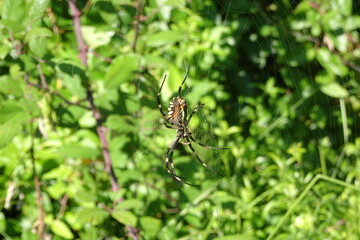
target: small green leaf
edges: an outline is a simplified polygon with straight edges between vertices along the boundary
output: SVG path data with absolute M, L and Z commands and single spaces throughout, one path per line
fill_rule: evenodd
M 2 24 L 13 32 L 16 33 L 21 32 L 25 30 L 25 27 L 20 23 L 16 21 L 9 19 L 2 19 L 1 21 L 0 19 L 0 23 L 2 23 Z
M 135 55 L 124 55 L 126 56 L 121 56 L 115 59 L 110 66 L 107 73 L 105 77 L 105 82 L 107 87 L 110 88 L 114 88 L 118 87 L 121 83 L 130 81 L 134 76 L 134 71 L 138 69 L 139 63 L 139 57 Z
M 58 181 L 54 183 L 56 184 L 47 187 L 47 191 L 52 198 L 54 199 L 58 199 L 65 193 L 67 189 L 67 185 L 65 183 L 61 181 Z
M 349 94 L 347 90 L 339 84 L 336 82 L 332 82 L 326 85 L 320 87 L 322 88 L 320 88 L 323 93 L 331 97 L 338 98 L 344 98 L 348 96 Z
M 100 150 L 85 146 L 84 146 L 78 143 L 73 143 L 71 144 L 62 146 L 59 150 L 59 154 L 64 157 L 81 158 L 94 158 L 98 156 Z
M 78 210 L 75 214 L 75 218 L 77 219 L 77 221 L 83 224 L 87 224 L 89 223 L 95 225 L 97 225 L 103 222 L 109 215 L 110 214 L 106 211 L 102 209 L 98 208 L 86 208 Z
M 109 129 L 110 129 L 118 131 L 124 133 L 131 132 L 135 130 L 130 126 L 132 126 L 131 122 L 120 116 L 116 115 L 111 115 L 107 118 L 106 125 Z
M 35 1 L 31 1 L 31 4 L 29 8 L 28 13 L 33 22 L 43 17 L 44 14 L 46 10 L 49 6 L 49 4 L 50 0 L 37 0 Z
M 54 220 L 50 225 L 51 230 L 57 235 L 63 238 L 68 239 L 73 239 L 74 237 L 74 236 L 70 229 L 65 223 L 60 220 Z
M 82 34 L 83 32 L 84 39 L 90 48 L 94 49 L 100 46 L 103 46 L 108 44 L 109 43 L 110 43 L 112 36 L 116 33 L 113 31 L 101 31 L 97 29 L 99 28 L 92 26 L 82 26 L 81 28 Z
M 76 192 L 76 196 L 75 200 L 80 203 L 88 203 L 95 202 L 97 199 L 96 195 L 84 189 L 80 189 Z
M 25 9 L 25 4 L 24 0 L 6 0 L 1 4 L 2 8 L 2 19 L 5 19 L 12 20 L 15 22 L 21 22 L 25 15 L 26 7 Z
M 174 43 L 183 40 L 183 33 L 180 31 L 163 31 L 149 37 L 147 41 L 147 45 L 151 47 L 159 47 L 166 44 L 170 43 Z
M 21 129 L 22 125 L 29 120 L 30 116 L 15 102 L 6 102 L 0 106 L 0 148 L 6 146 Z
M 354 30 L 358 28 L 360 28 L 360 16 L 352 15 L 354 16 L 350 16 L 347 18 L 345 23 L 344 26 L 345 31 L 350 31 Z
M 353 1 L 351 0 L 334 0 L 332 6 L 333 4 L 333 9 L 336 11 L 340 11 L 343 15 L 348 16 L 350 16 L 352 12 L 352 7 Z
M 315 76 L 315 80 L 318 84 L 322 85 L 326 85 L 335 81 L 335 76 L 332 72 L 326 71 L 322 71 L 320 72 Z
M 157 235 L 160 230 L 162 225 L 161 220 L 158 219 L 153 217 L 147 216 L 140 218 L 140 223 L 141 227 L 144 231 L 147 236 L 149 236 L 153 237 Z
M 41 57 L 46 54 L 48 50 L 47 47 L 47 37 L 48 39 L 51 35 L 52 37 L 52 32 L 49 30 L 45 28 L 32 28 L 28 33 L 26 37 L 26 39 L 29 43 L 29 47 L 30 49 L 36 56 Z
M 2 213 L 4 212 L 0 212 L 0 232 L 2 232 L 6 230 L 6 224 L 7 226 L 6 222 L 6 218 L 4 214 Z
M 114 218 L 121 223 L 123 223 L 125 225 L 129 225 L 135 227 L 137 222 L 137 218 L 132 212 L 124 210 L 117 210 L 112 213 L 113 218 Z
M 21 86 L 21 82 L 16 79 L 12 79 L 11 77 L 4 75 L 6 76 L 0 76 L 0 92 L 5 94 L 19 97 L 23 94 Z
M 232 234 L 234 235 L 229 235 L 221 237 L 214 238 L 214 240 L 257 240 L 258 238 L 250 234 Z
M 320 64 L 328 71 L 332 72 L 337 75 L 341 76 L 345 76 L 348 72 L 348 68 L 342 63 L 341 58 L 337 55 L 333 53 L 331 53 L 328 49 L 324 48 L 320 48 L 317 53 L 317 58 Z
M 136 199 L 132 199 L 130 200 L 125 200 L 118 204 L 117 209 L 139 209 L 143 207 L 144 205 L 142 201 Z

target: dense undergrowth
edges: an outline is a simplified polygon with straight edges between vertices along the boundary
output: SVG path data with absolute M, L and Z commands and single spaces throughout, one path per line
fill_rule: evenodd
M 302 1 L 212 1 L 208 0 L 194 1 L 75 1 L 55 0 L 2 0 L 0 7 L 0 237 L 7 239 L 256 239 L 360 239 L 360 93 L 359 2 L 350 0 Z M 194 144 L 195 150 L 206 163 L 225 176 L 220 177 L 200 165 L 186 144 L 179 144 L 173 157 L 177 173 L 190 183 L 199 184 L 199 188 L 183 185 L 174 180 L 165 170 L 165 151 L 176 135 L 176 131 L 164 127 L 156 98 L 163 76 L 168 76 L 160 98 L 166 110 L 169 100 L 175 95 L 187 69 L 190 75 L 183 87 L 183 94 L 191 111 L 200 102 L 206 106 L 193 117 L 190 126 L 195 138 L 207 145 L 230 148 L 226 151 L 206 149 Z

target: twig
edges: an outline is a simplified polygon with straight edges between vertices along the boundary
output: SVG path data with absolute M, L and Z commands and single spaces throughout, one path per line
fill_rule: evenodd
M 104 158 L 105 164 L 105 169 L 110 175 L 111 184 L 112 188 L 112 191 L 116 192 L 120 189 L 117 182 L 117 178 L 115 174 L 112 166 L 112 162 L 108 146 L 108 143 L 106 137 L 106 133 L 107 129 L 103 126 L 102 125 L 101 115 L 99 111 L 96 107 L 94 103 L 92 92 L 88 89 L 87 92 L 87 99 L 90 105 L 90 107 L 93 113 L 93 115 L 96 121 L 96 130 L 102 146 L 102 153 Z
M 135 34 L 134 39 L 132 43 L 132 46 L 133 52 L 136 52 L 137 38 L 138 40 L 139 32 L 140 18 L 142 7 L 141 0 L 137 0 L 135 6 L 136 8 L 136 12 L 134 24 Z
M 31 143 L 30 154 L 32 162 L 34 183 L 36 195 L 36 202 L 38 210 L 39 215 L 38 219 L 37 234 L 39 239 L 42 240 L 44 239 L 44 221 L 45 215 L 44 210 L 42 204 L 41 184 L 38 177 L 36 170 L 35 162 L 34 147 L 34 139 L 32 135 L 31 139 Z
M 41 85 L 34 83 L 30 82 L 29 79 L 28 74 L 25 74 L 25 81 L 28 85 L 45 91 L 60 98 L 62 100 L 67 104 L 69 105 L 73 105 L 89 110 L 89 107 L 83 105 L 78 102 L 72 102 L 68 100 L 58 92 L 57 91 L 53 91 L 50 89 Z
M 77 1 L 75 0 L 69 0 L 69 7 L 70 7 L 73 19 L 73 23 L 75 31 L 75 33 L 78 45 L 79 55 L 82 65 L 86 68 L 88 67 L 87 58 L 86 60 L 87 47 L 84 41 L 81 31 L 81 26 L 80 19 L 81 13 L 78 9 L 75 2 Z
M 360 72 L 360 66 L 357 65 L 353 63 L 346 60 L 343 60 L 343 63 L 348 66 L 354 70 L 358 72 Z
M 90 106 L 90 108 L 96 121 L 96 130 L 102 146 L 102 153 L 104 158 L 105 166 L 105 170 L 109 173 L 110 177 L 112 191 L 117 192 L 119 188 L 118 182 L 112 166 L 112 162 L 106 137 L 106 133 L 107 129 L 102 125 L 102 121 L 100 112 L 94 103 L 93 94 L 92 90 L 91 90 L 90 86 L 87 86 L 87 100 Z M 69 6 L 71 10 L 75 32 L 76 37 L 78 45 L 79 55 L 81 62 L 86 69 L 88 67 L 87 60 L 87 46 L 86 46 L 81 32 L 80 17 L 81 13 L 78 9 L 76 5 L 75 0 L 69 0 Z
M 109 63 L 111 63 L 112 62 L 112 58 L 106 57 L 93 50 L 90 50 L 95 56 L 100 58 Z
M 48 89 L 48 87 L 45 77 L 43 73 L 42 68 L 39 62 L 37 65 L 37 68 L 40 76 L 41 84 L 44 89 Z
M 49 8 L 51 7 L 47 8 L 47 13 L 51 23 L 53 27 L 53 31 L 55 34 L 59 34 L 59 29 L 57 25 L 56 26 L 56 21 L 55 16 L 51 8 Z
M 68 195 L 66 194 L 64 194 L 60 202 L 60 210 L 57 216 L 57 219 L 60 219 L 63 215 L 65 212 L 65 210 L 67 205 L 68 199 Z

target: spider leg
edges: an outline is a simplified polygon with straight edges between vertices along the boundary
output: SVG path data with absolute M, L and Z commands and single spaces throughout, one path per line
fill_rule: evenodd
M 230 148 L 228 148 L 214 147 L 205 145 L 201 143 L 196 140 L 191 136 L 188 137 L 192 140 L 190 141 L 192 141 L 205 148 L 216 149 L 225 150 Z
M 190 142 L 190 141 L 187 137 L 187 141 L 189 142 L 189 147 L 195 155 L 195 156 L 200 163 L 206 168 L 210 170 L 216 174 L 223 177 L 224 176 L 208 166 L 207 165 L 204 161 L 202 161 L 198 155 Z
M 167 76 L 166 73 L 163 80 L 163 81 L 159 90 L 157 94 L 157 99 L 158 105 L 160 112 L 161 113 L 163 117 L 166 117 L 167 116 L 165 112 L 164 112 L 161 104 L 160 95 L 162 89 Z
M 201 103 L 197 105 L 196 106 L 195 108 L 189 116 L 188 121 L 187 119 L 187 123 L 189 123 L 194 114 L 201 108 L 206 104 L 201 104 Z
M 186 72 L 186 73 L 185 77 L 178 90 L 178 96 L 181 96 L 181 92 L 182 86 L 186 80 L 188 76 L 189 69 L 187 67 Z
M 166 152 L 166 168 L 167 172 L 171 174 L 174 178 L 176 180 L 184 184 L 191 185 L 189 186 L 199 187 L 199 185 L 195 185 L 184 181 L 180 176 L 176 175 L 174 166 L 172 158 L 174 151 L 181 137 L 179 134 L 173 141 L 168 148 Z M 169 166 L 169 162 L 170 164 L 170 169 Z
M 179 129 L 176 127 L 168 124 L 166 120 L 164 123 L 165 127 L 172 129 Z

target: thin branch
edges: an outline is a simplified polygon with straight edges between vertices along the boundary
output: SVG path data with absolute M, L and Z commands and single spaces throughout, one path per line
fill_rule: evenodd
M 87 92 L 87 99 L 90 105 L 90 107 L 93 113 L 93 115 L 96 121 L 96 128 L 102 147 L 102 153 L 104 158 L 105 164 L 105 169 L 110 175 L 111 184 L 112 188 L 112 191 L 116 192 L 120 189 L 117 182 L 117 178 L 115 174 L 112 166 L 112 162 L 108 146 L 108 143 L 106 137 L 107 128 L 103 126 L 102 125 L 101 115 L 99 111 L 96 107 L 94 103 L 92 92 L 89 89 Z
M 136 9 L 136 12 L 134 24 L 135 34 L 134 39 L 132 43 L 132 46 L 133 52 L 136 52 L 137 38 L 138 40 L 139 32 L 140 19 L 142 8 L 141 0 L 137 0 L 135 5 Z
M 112 58 L 106 57 L 93 50 L 89 50 L 97 57 L 100 58 L 109 63 L 111 63 L 112 62 Z
M 55 16 L 51 8 L 49 8 L 51 7 L 47 8 L 47 13 L 51 23 L 53 27 L 53 31 L 55 34 L 59 34 L 60 32 L 58 26 L 56 25 L 56 21 Z
M 109 173 L 110 177 L 112 191 L 116 192 L 119 191 L 119 187 L 116 176 L 113 169 L 112 162 L 109 150 L 108 143 L 106 136 L 107 129 L 102 125 L 102 121 L 100 112 L 94 103 L 93 93 L 90 87 L 91 86 L 87 86 L 87 100 L 90 106 L 90 108 L 96 121 L 96 130 L 102 146 L 102 153 L 104 158 L 105 166 L 105 170 Z M 75 0 L 69 0 L 69 5 L 73 19 L 74 28 L 79 50 L 79 56 L 84 67 L 86 68 L 88 67 L 87 58 L 87 47 L 84 42 L 81 30 L 80 18 L 81 14 L 76 5 Z
M 360 66 L 357 65 L 353 63 L 346 60 L 343 60 L 343 63 L 354 70 L 358 72 L 360 72 Z
M 36 170 L 35 162 L 34 147 L 34 138 L 32 135 L 31 139 L 31 143 L 30 154 L 32 162 L 33 172 L 34 183 L 36 195 L 36 201 L 39 217 L 38 215 L 37 230 L 37 234 L 39 239 L 42 240 L 44 239 L 44 231 L 45 225 L 44 221 L 45 215 L 42 203 L 41 184 L 38 177 Z
M 89 110 L 89 107 L 83 105 L 78 102 L 72 102 L 68 100 L 58 92 L 56 91 L 54 91 L 48 88 L 38 84 L 30 82 L 29 79 L 28 74 L 25 74 L 25 81 L 28 85 L 45 91 L 60 98 L 62 100 L 67 104 L 69 105 L 73 105 Z
M 81 13 L 78 9 L 76 5 L 76 0 L 69 0 L 69 5 L 73 19 L 73 23 L 75 31 L 75 33 L 78 45 L 79 55 L 82 65 L 86 68 L 88 67 L 87 58 L 86 60 L 87 47 L 84 41 L 81 30 L 81 26 L 80 19 Z
M 45 77 L 43 73 L 42 68 L 39 62 L 37 65 L 37 68 L 40 76 L 41 84 L 44 89 L 48 89 L 48 85 L 46 81 Z
M 60 202 L 60 210 L 58 214 L 57 215 L 57 219 L 63 218 L 61 217 L 64 215 L 66 208 L 68 200 L 68 195 L 66 194 L 64 194 Z

